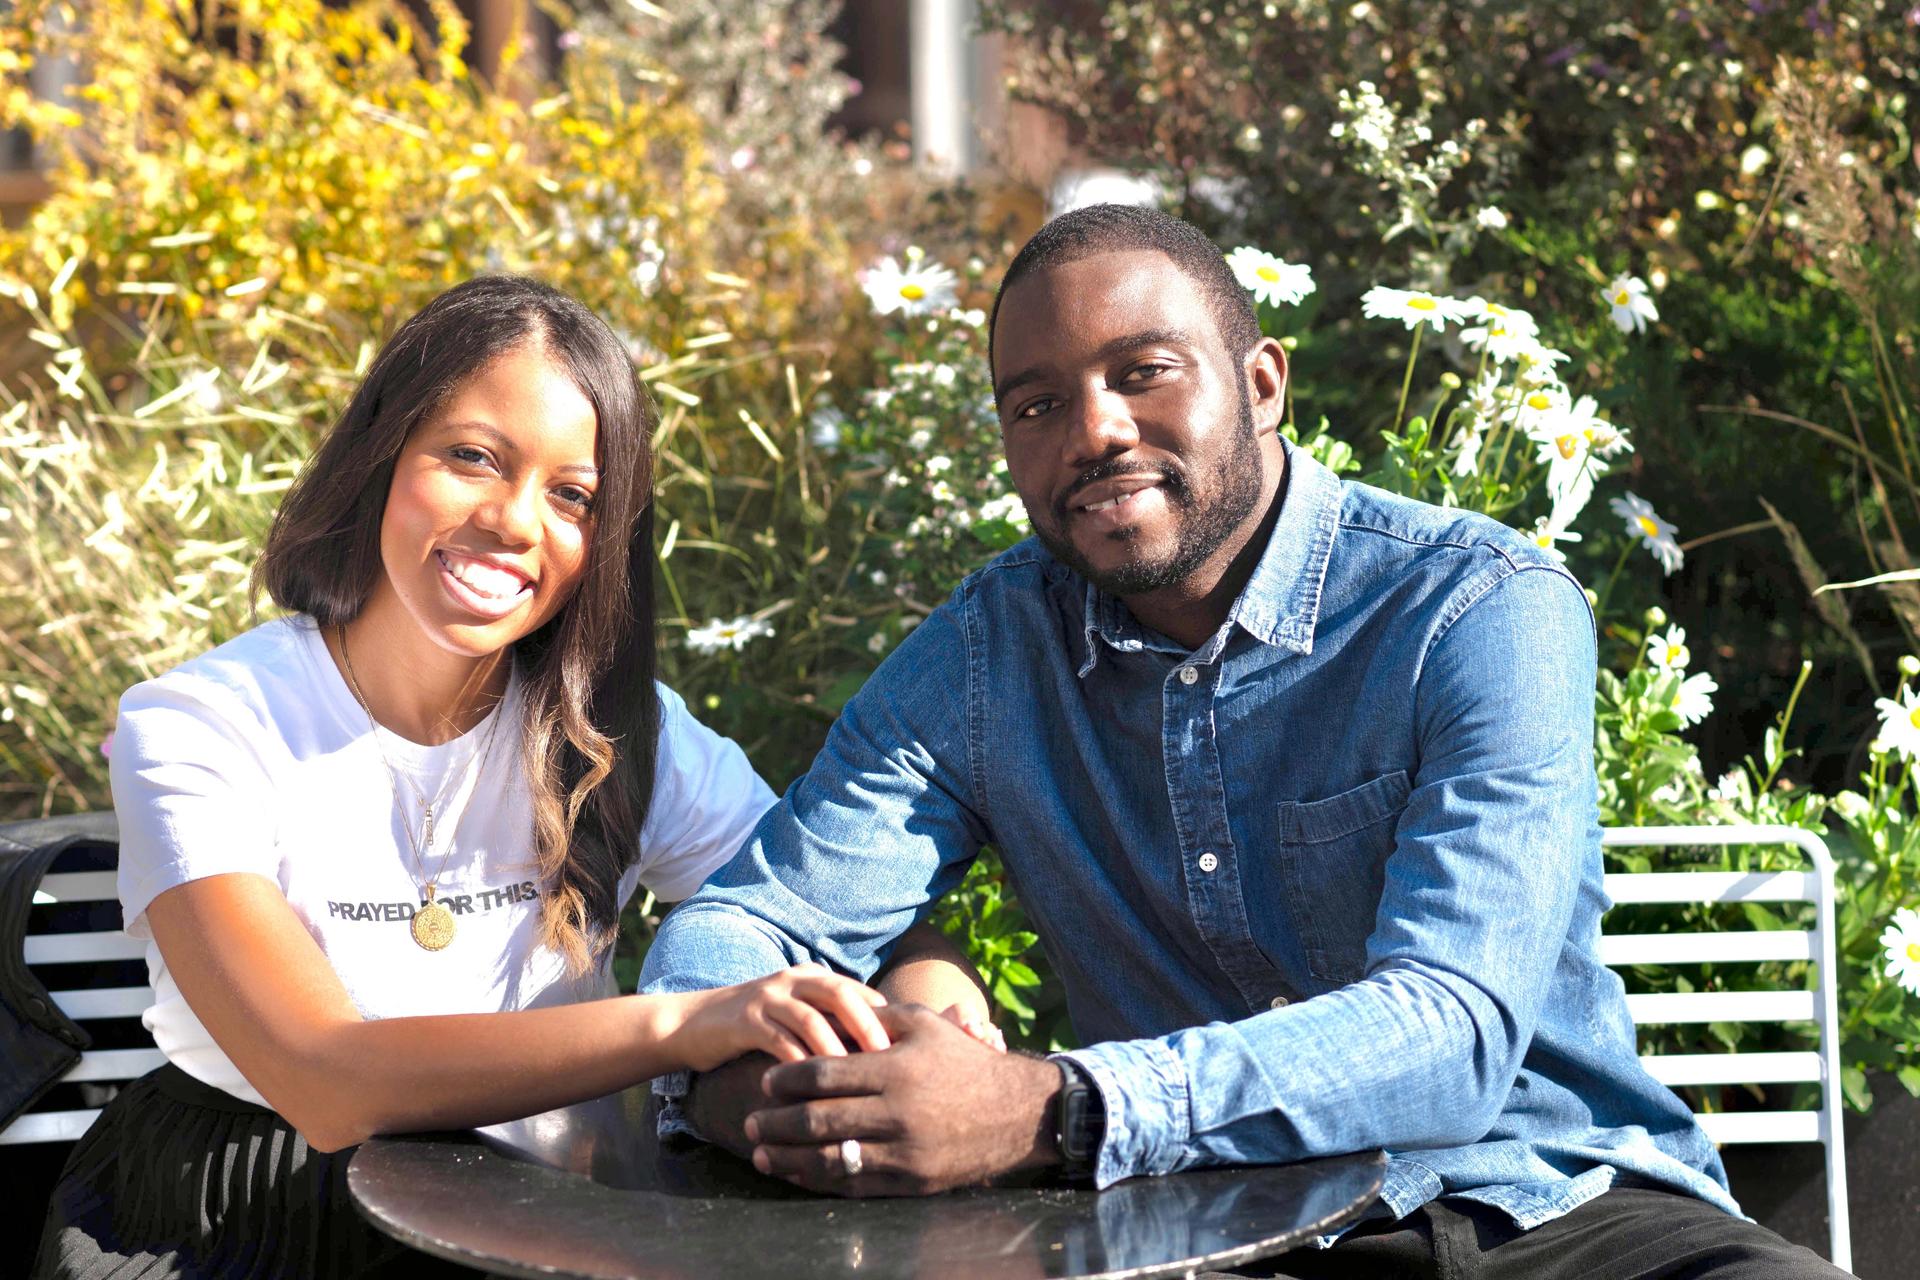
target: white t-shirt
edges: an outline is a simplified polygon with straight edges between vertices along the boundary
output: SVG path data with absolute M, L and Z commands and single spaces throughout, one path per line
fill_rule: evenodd
M 425 747 L 380 729 L 377 738 L 310 618 L 296 617 L 264 624 L 122 696 L 109 768 L 120 833 L 118 885 L 128 934 L 147 939 L 146 960 L 156 1000 L 143 1017 L 159 1048 L 186 1073 L 241 1098 L 267 1105 L 216 1044 L 186 1003 L 153 941 L 144 912 L 160 892 L 194 879 L 231 872 L 255 872 L 278 885 L 366 1018 L 515 1010 L 613 995 L 609 964 L 573 979 L 559 954 L 536 943 L 539 912 L 530 799 L 517 739 L 523 692 L 517 675 L 493 716 L 502 718 L 492 750 L 479 760 L 493 717 L 453 742 Z M 677 695 L 662 686 L 655 786 L 636 861 L 619 882 L 622 906 L 642 882 L 664 901 L 684 899 L 739 848 L 774 797 L 736 745 L 695 721 Z M 455 915 L 456 935 L 444 950 L 430 953 L 413 942 L 408 923 L 427 877 Z M 419 838 L 422 806 L 406 777 L 431 799 L 453 773 L 425 876 L 417 878 L 403 820 Z M 381 751 L 401 777 L 397 800 Z

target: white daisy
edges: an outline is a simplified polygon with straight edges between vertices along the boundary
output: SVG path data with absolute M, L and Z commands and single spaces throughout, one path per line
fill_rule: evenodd
M 1451 473 L 1456 476 L 1468 476 L 1478 471 L 1480 454 L 1486 436 L 1477 420 L 1463 435 L 1451 467 Z
M 1682 778 L 1676 776 L 1650 794 L 1649 798 L 1655 802 L 1676 808 L 1687 801 L 1687 791 Z
M 1489 371 L 1467 389 L 1462 405 L 1481 427 L 1491 426 L 1505 409 L 1511 396 L 1496 371 Z
M 1708 790 L 1707 797 L 1710 801 L 1740 808 L 1750 806 L 1753 799 L 1751 781 L 1744 769 L 1733 769 L 1723 774 L 1715 785 Z
M 1831 810 L 1844 821 L 1850 824 L 1858 824 L 1870 814 L 1872 806 L 1868 800 L 1857 792 L 1849 790 L 1843 790 L 1832 797 Z
M 1711 695 L 1719 689 L 1717 683 L 1708 673 L 1698 673 L 1680 681 L 1672 699 L 1671 708 L 1687 726 L 1696 725 L 1709 716 L 1713 709 Z
M 1560 550 L 1555 543 L 1581 541 L 1581 535 L 1555 525 L 1549 516 L 1539 518 L 1528 536 L 1538 547 L 1558 562 L 1564 563 L 1567 558 L 1566 553 Z
M 1507 307 L 1476 296 L 1465 304 L 1470 310 L 1469 318 L 1479 322 L 1462 330 L 1461 337 L 1468 347 L 1478 350 L 1484 347 L 1490 359 L 1502 363 L 1514 359 L 1524 351 L 1532 354 L 1533 349 L 1546 350 L 1538 345 L 1538 326 L 1530 314 L 1520 309 Z
M 944 313 L 957 303 L 956 277 L 951 270 L 936 263 L 926 263 L 918 249 L 908 248 L 905 267 L 891 256 L 885 257 L 864 273 L 861 283 L 877 314 L 888 315 L 897 311 L 904 317 Z
M 1647 283 L 1637 277 L 1623 274 L 1614 278 L 1605 291 L 1605 300 L 1610 308 L 1611 319 L 1623 333 L 1643 332 L 1648 322 L 1658 320 L 1659 313 L 1649 294 Z
M 1479 210 L 1475 217 L 1476 225 L 1483 230 L 1495 231 L 1506 229 L 1509 224 L 1509 217 L 1496 206 L 1488 206 Z
M 1461 300 L 1420 291 L 1404 291 L 1376 285 L 1362 296 L 1363 314 L 1366 318 L 1400 319 L 1410 331 L 1425 323 L 1437 332 L 1444 330 L 1448 322 L 1461 323 L 1469 317 L 1469 305 Z
M 1573 401 L 1563 387 L 1547 387 L 1530 392 L 1521 398 L 1518 409 L 1519 423 L 1539 447 L 1536 461 L 1548 467 L 1546 486 L 1553 509 L 1552 522 L 1565 528 L 1590 500 L 1595 481 L 1607 473 L 1608 466 L 1596 456 L 1590 430 L 1599 420 L 1594 416 L 1595 403 L 1590 396 Z
M 1904 907 L 1897 910 L 1879 940 L 1886 953 L 1886 975 L 1895 979 L 1898 985 L 1913 995 L 1920 996 L 1920 912 Z
M 710 654 L 730 647 L 737 652 L 743 649 L 749 640 L 759 637 L 775 635 L 773 628 L 765 621 L 744 615 L 730 620 L 710 619 L 708 626 L 690 629 L 686 637 L 687 646 L 699 653 Z
M 836 406 L 822 405 L 810 415 L 809 442 L 816 448 L 830 452 L 840 447 L 847 420 L 845 416 Z
M 1292 264 L 1252 246 L 1239 246 L 1226 255 L 1226 260 L 1241 285 L 1252 293 L 1258 302 L 1267 305 L 1296 305 L 1316 290 L 1310 267 L 1303 264 Z
M 1537 441 L 1551 441 L 1571 406 L 1571 393 L 1556 382 L 1526 390 L 1513 404 L 1515 420 L 1519 428 Z
M 1682 627 L 1670 627 L 1665 635 L 1648 635 L 1646 642 L 1647 660 L 1656 668 L 1663 672 L 1683 671 L 1690 664 L 1690 651 L 1686 643 L 1686 632 Z
M 1597 417 L 1591 417 L 1582 428 L 1587 437 L 1592 453 L 1603 458 L 1610 458 L 1624 452 L 1631 452 L 1633 447 L 1624 430 Z
M 1544 346 L 1537 341 L 1516 344 L 1516 383 L 1524 390 L 1530 391 L 1560 385 L 1560 378 L 1553 366 L 1570 361 L 1570 356 L 1565 352 Z
M 1916 694 L 1909 686 L 1902 684 L 1898 700 L 1882 698 L 1877 700 L 1875 705 L 1882 715 L 1881 725 L 1872 745 L 1876 751 L 1894 751 L 1908 759 L 1920 759 L 1920 694 Z
M 979 518 L 983 521 L 1004 520 L 1023 531 L 1030 527 L 1026 509 L 1017 494 L 1009 493 L 987 500 L 979 509 Z
M 1670 575 L 1681 567 L 1685 556 L 1674 539 L 1678 527 L 1660 517 L 1650 503 L 1628 491 L 1624 497 L 1611 499 L 1608 506 L 1624 521 L 1628 534 L 1643 539 L 1649 551 L 1661 565 L 1663 573 Z

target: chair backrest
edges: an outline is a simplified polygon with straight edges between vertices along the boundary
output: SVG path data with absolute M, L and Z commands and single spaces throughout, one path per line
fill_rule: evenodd
M 47 1095 L 0 1133 L 0 1145 L 74 1140 L 84 1133 L 115 1088 L 163 1064 L 164 1058 L 138 1020 L 154 999 L 145 979 L 144 942 L 128 937 L 121 928 L 113 844 L 89 842 L 75 846 L 58 857 L 36 891 L 24 948 L 26 963 L 45 986 L 54 1004 L 88 1031 L 94 1044 Z
M 1599 957 L 1608 966 L 1685 965 L 1777 961 L 1809 961 L 1816 981 L 1815 990 L 1721 991 L 1628 995 L 1628 1010 L 1636 1025 L 1685 1023 L 1812 1022 L 1819 1030 L 1818 1051 L 1644 1055 L 1641 1062 L 1656 1079 L 1671 1086 L 1813 1082 L 1821 1085 L 1821 1105 L 1817 1111 L 1769 1111 L 1701 1114 L 1697 1117 L 1708 1137 L 1718 1144 L 1769 1142 L 1820 1142 L 1826 1150 L 1831 1260 L 1844 1270 L 1851 1266 L 1840 1083 L 1834 923 L 1834 863 L 1823 841 L 1811 832 L 1786 826 L 1730 825 L 1607 829 L 1603 834 L 1604 847 L 1792 846 L 1812 864 L 1808 870 L 1761 872 L 1667 872 L 1606 875 L 1605 888 L 1613 902 L 1692 904 L 1805 902 L 1816 907 L 1812 930 L 1732 930 L 1691 933 L 1604 933 Z

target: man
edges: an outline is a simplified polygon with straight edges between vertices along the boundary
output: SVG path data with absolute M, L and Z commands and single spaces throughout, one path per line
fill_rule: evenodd
M 1190 226 L 1150 211 L 1099 205 L 1051 222 L 1014 259 L 996 300 L 990 347 L 1009 468 L 1037 534 L 968 579 L 886 662 L 845 710 L 811 772 L 769 813 L 731 865 L 668 918 L 645 966 L 648 991 L 712 987 L 812 957 L 865 976 L 989 841 L 998 847 L 1064 984 L 1083 1049 L 1049 1060 L 994 1053 L 926 1010 L 887 1010 L 888 1052 L 710 1074 L 684 1100 L 693 1128 L 794 1183 L 849 1195 L 927 1192 L 1050 1165 L 1107 1183 L 1201 1165 L 1288 1161 L 1382 1147 L 1392 1156 L 1377 1212 L 1328 1248 L 1281 1259 L 1284 1275 L 1431 1273 L 1490 1275 L 1838 1275 L 1826 1263 L 1737 1217 L 1716 1155 L 1682 1103 L 1640 1069 L 1619 984 L 1595 956 L 1603 900 L 1591 746 L 1595 648 L 1590 612 L 1576 582 L 1524 539 L 1491 521 L 1344 483 L 1279 437 L 1287 365 L 1214 246 Z

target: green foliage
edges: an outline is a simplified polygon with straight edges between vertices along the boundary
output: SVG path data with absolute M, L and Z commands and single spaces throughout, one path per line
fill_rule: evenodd
M 940 929 L 973 959 L 993 1000 L 1010 1045 L 1042 1051 L 1072 1046 L 1075 1042 L 1064 1011 L 1064 997 L 1057 983 L 1042 977 L 1044 965 L 1035 935 L 1011 892 L 997 851 L 989 847 L 978 858 L 959 887 L 939 904 L 934 917 Z

